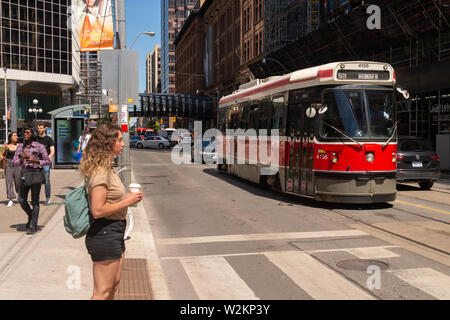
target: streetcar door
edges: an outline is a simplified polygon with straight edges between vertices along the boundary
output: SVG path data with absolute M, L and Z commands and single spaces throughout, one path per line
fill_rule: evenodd
M 305 131 L 302 137 L 300 145 L 302 150 L 301 155 L 302 155 L 301 160 L 301 167 L 300 188 L 300 193 L 302 194 L 306 194 L 306 188 L 307 164 L 308 152 L 307 154 L 308 146 L 307 140 L 308 138 Z
M 314 195 L 314 176 L 313 172 L 314 162 L 314 131 L 316 119 L 316 115 L 317 111 L 314 107 L 310 106 L 304 114 L 305 123 L 303 137 L 303 156 L 304 178 L 303 176 L 304 182 L 302 192 L 308 195 Z
M 308 138 L 308 144 L 307 146 L 308 150 L 307 179 L 307 194 L 310 195 L 314 195 L 314 174 L 313 170 L 314 166 L 314 135 L 309 134 L 311 135 Z
M 295 105 L 289 105 L 288 109 L 287 122 L 287 132 L 286 130 L 287 138 L 286 144 L 287 150 L 286 154 L 287 156 L 287 165 L 285 174 L 286 178 L 286 183 L 285 187 L 287 192 L 298 192 L 299 179 L 300 173 L 297 156 L 298 154 L 299 127 L 301 116 L 300 106 L 293 104 Z

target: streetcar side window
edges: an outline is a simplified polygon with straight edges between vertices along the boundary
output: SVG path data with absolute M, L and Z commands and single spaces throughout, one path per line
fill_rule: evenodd
M 286 134 L 289 135 L 293 134 L 296 135 L 303 135 L 305 136 L 310 134 L 313 132 L 315 125 L 315 119 L 303 119 L 306 118 L 305 111 L 314 103 L 319 103 L 321 99 L 320 92 L 320 88 L 314 87 L 292 91 L 290 92 L 289 99 L 288 113 L 287 124 L 287 129 Z
M 226 123 L 227 117 L 226 118 L 227 113 L 227 109 L 226 108 L 222 108 L 220 109 L 219 110 L 219 115 L 218 128 L 221 132 L 225 132 L 226 127 Z
M 250 103 L 246 102 L 246 103 L 241 104 L 242 110 L 242 114 L 240 128 L 246 130 L 248 129 L 249 125 L 249 119 Z
M 273 114 L 272 129 L 278 129 L 280 130 L 280 134 L 283 135 L 283 134 L 280 129 L 282 129 L 282 125 L 284 109 L 284 96 L 277 96 L 279 97 L 275 97 L 272 99 L 273 107 Z
M 258 133 L 259 125 L 258 127 L 259 117 L 259 105 L 255 104 L 250 107 L 249 118 L 249 125 L 248 129 L 253 129 L 257 131 Z
M 270 130 L 272 126 L 273 111 L 273 107 L 272 102 L 270 99 L 265 99 L 261 101 L 260 108 L 260 113 L 259 130 L 263 129 L 267 129 L 267 134 L 269 137 L 271 133 Z

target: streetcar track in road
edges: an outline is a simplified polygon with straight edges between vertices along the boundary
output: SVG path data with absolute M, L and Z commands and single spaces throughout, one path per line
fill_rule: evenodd
M 437 218 L 435 218 L 423 215 L 416 213 L 411 212 L 401 208 L 395 207 L 392 208 L 399 211 L 405 213 L 417 216 L 427 219 L 435 221 L 441 223 L 445 224 L 450 225 L 450 222 L 443 221 Z
M 392 235 L 425 247 L 444 254 L 448 256 L 450 255 L 450 253 L 446 251 L 429 245 L 423 242 L 415 240 L 395 232 L 386 229 L 378 226 L 373 225 L 369 223 L 365 222 L 360 219 L 354 218 L 349 216 L 342 212 L 340 212 L 336 209 L 328 209 L 328 211 L 335 213 L 354 222 L 362 224 L 370 228 L 376 229 L 383 232 L 388 233 Z
M 449 211 L 439 210 L 441 209 L 436 209 L 431 207 L 425 206 L 419 204 L 415 204 L 410 202 L 399 200 L 395 200 L 395 202 L 408 205 L 413 206 L 420 208 L 429 210 L 434 211 L 441 213 L 448 214 L 450 215 L 450 213 Z
M 258 189 L 262 192 L 264 191 L 269 192 L 266 196 L 272 197 L 276 194 L 278 199 L 282 202 L 289 204 L 320 208 L 330 212 L 335 213 L 354 222 L 362 224 L 366 226 L 389 234 L 398 237 L 416 244 L 446 255 L 449 257 L 450 253 L 446 251 L 429 245 L 420 241 L 412 239 L 400 234 L 363 221 L 362 218 L 355 218 L 348 215 L 343 212 L 339 212 L 338 209 L 332 209 L 330 206 L 337 205 L 346 209 L 354 210 L 357 207 L 352 204 L 337 204 L 318 202 L 308 198 L 274 191 L 270 189 L 264 189 L 246 180 L 244 180 L 234 176 L 227 176 L 234 180 Z M 428 220 L 439 222 L 446 225 L 450 224 L 437 218 L 434 218 L 422 215 L 392 206 L 391 208 L 406 213 L 421 217 Z M 363 205 L 364 208 L 359 207 L 358 210 L 363 209 L 375 210 L 384 209 L 378 204 L 370 204 L 368 205 Z

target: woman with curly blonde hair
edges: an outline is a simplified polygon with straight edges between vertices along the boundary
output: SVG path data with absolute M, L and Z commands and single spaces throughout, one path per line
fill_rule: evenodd
M 80 166 L 81 175 L 86 179 L 86 188 L 91 211 L 94 221 L 86 236 L 85 243 L 93 262 L 93 269 L 94 287 L 92 300 L 103 299 L 112 300 L 119 284 L 125 249 L 124 238 L 126 223 L 127 208 L 142 200 L 142 192 L 136 193 L 126 193 L 126 189 L 117 174 L 112 168 L 114 157 L 121 154 L 124 146 L 121 130 L 116 124 L 105 124 L 95 130 L 84 151 Z

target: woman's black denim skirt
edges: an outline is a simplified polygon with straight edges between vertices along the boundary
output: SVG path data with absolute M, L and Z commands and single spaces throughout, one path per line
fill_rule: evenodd
M 125 250 L 124 236 L 126 227 L 126 220 L 110 220 L 102 218 L 100 219 L 96 219 L 90 228 L 85 238 L 85 243 L 89 254 L 91 255 L 92 261 L 97 262 L 120 259 L 122 254 Z

